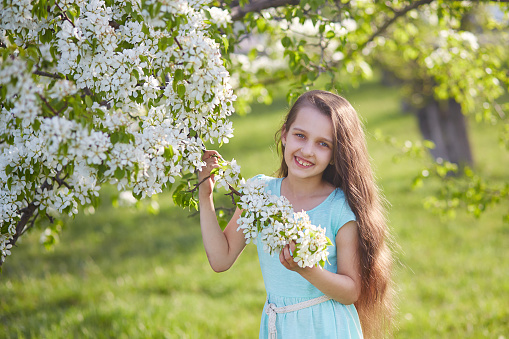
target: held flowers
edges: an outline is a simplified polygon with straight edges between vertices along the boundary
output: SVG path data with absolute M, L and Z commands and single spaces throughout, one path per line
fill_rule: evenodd
M 239 225 L 238 230 L 242 230 L 246 239 L 246 243 L 255 242 L 255 239 L 259 238 L 264 251 L 270 254 L 278 253 L 292 241 L 296 241 L 296 249 L 293 254 L 294 259 L 300 267 L 312 267 L 318 264 L 323 267 L 329 254 L 327 249 L 332 243 L 325 233 L 325 229 L 311 224 L 308 216 L 305 211 L 294 213 L 290 202 L 284 197 L 278 197 L 265 192 L 265 184 L 255 180 L 251 180 L 241 186 L 242 195 L 237 206 L 244 210 L 241 216 L 237 221 Z

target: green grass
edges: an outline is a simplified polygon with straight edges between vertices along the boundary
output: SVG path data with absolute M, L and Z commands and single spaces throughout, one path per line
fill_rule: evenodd
M 257 338 L 265 292 L 254 246 L 249 245 L 232 269 L 218 275 L 209 268 L 201 241 L 198 218 L 183 210 L 174 207 L 168 194 L 159 195 L 160 212 L 156 216 L 134 208 L 113 208 L 109 202 L 112 189 L 104 189 L 102 207 L 92 216 L 82 213 L 67 225 L 55 250 L 49 253 L 38 243 L 40 231 L 32 232 L 13 250 L 0 275 L 0 338 Z M 417 190 L 411 190 L 411 183 L 420 166 L 416 161 L 393 162 L 394 149 L 372 138 L 376 129 L 402 140 L 419 138 L 414 117 L 400 113 L 398 90 L 370 83 L 343 94 L 352 102 L 366 124 L 369 147 L 377 177 L 390 206 L 389 219 L 397 245 L 396 254 L 395 280 L 398 293 L 395 338 L 509 338 L 509 226 L 502 223 L 502 216 L 507 210 L 507 204 L 490 209 L 479 220 L 462 213 L 454 220 L 443 220 L 422 208 L 422 201 L 440 183 L 433 183 Z M 233 117 L 236 137 L 220 151 L 226 158 L 236 157 L 246 177 L 261 173 L 271 174 L 279 167 L 273 139 L 287 104 L 281 98 L 270 107 L 256 105 L 247 117 Z M 509 158 L 497 145 L 497 128 L 470 124 L 477 168 L 487 177 L 500 182 L 508 181 Z

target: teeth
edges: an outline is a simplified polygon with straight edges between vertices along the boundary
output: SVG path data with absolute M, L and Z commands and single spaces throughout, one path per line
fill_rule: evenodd
M 308 162 L 304 162 L 298 158 L 296 158 L 297 162 L 302 165 L 308 167 L 312 165 L 312 164 Z

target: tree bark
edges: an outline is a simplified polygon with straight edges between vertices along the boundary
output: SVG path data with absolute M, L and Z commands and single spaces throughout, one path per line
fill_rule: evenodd
M 435 160 L 442 159 L 459 165 L 460 167 L 466 165 L 473 166 L 473 158 L 468 135 L 466 119 L 461 110 L 461 107 L 453 98 L 443 102 L 438 102 L 433 99 L 424 107 L 417 112 L 418 123 L 421 132 L 424 139 L 430 140 L 435 143 L 435 148 L 430 151 Z

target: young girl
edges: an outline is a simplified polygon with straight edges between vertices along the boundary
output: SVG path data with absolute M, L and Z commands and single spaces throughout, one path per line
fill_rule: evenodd
M 311 91 L 300 96 L 287 115 L 283 125 L 276 135 L 277 142 L 282 154 L 282 160 L 277 179 L 261 175 L 255 177 L 266 182 L 266 189 L 273 194 L 286 197 L 292 204 L 295 211 L 305 210 L 308 214 L 312 224 L 326 228 L 326 234 L 335 246 L 329 248 L 329 256 L 324 268 L 314 267 L 300 268 L 293 259 L 294 243 L 285 247 L 278 257 L 263 252 L 263 246 L 258 246 L 259 259 L 267 294 L 260 327 L 260 338 L 275 337 L 284 338 L 361 338 L 386 337 L 392 312 L 390 277 L 391 257 L 385 241 L 388 236 L 385 220 L 376 185 L 373 179 L 361 124 L 353 107 L 343 97 L 324 91 Z M 238 209 L 223 232 L 219 226 L 215 214 L 212 194 L 214 183 L 213 176 L 201 184 L 199 189 L 200 217 L 203 240 L 208 259 L 212 268 L 217 272 L 229 269 L 245 247 L 243 231 L 237 231 L 237 221 L 242 211 Z M 206 165 L 199 174 L 199 182 L 209 176 L 212 169 L 217 167 L 217 151 L 206 151 L 203 156 Z

